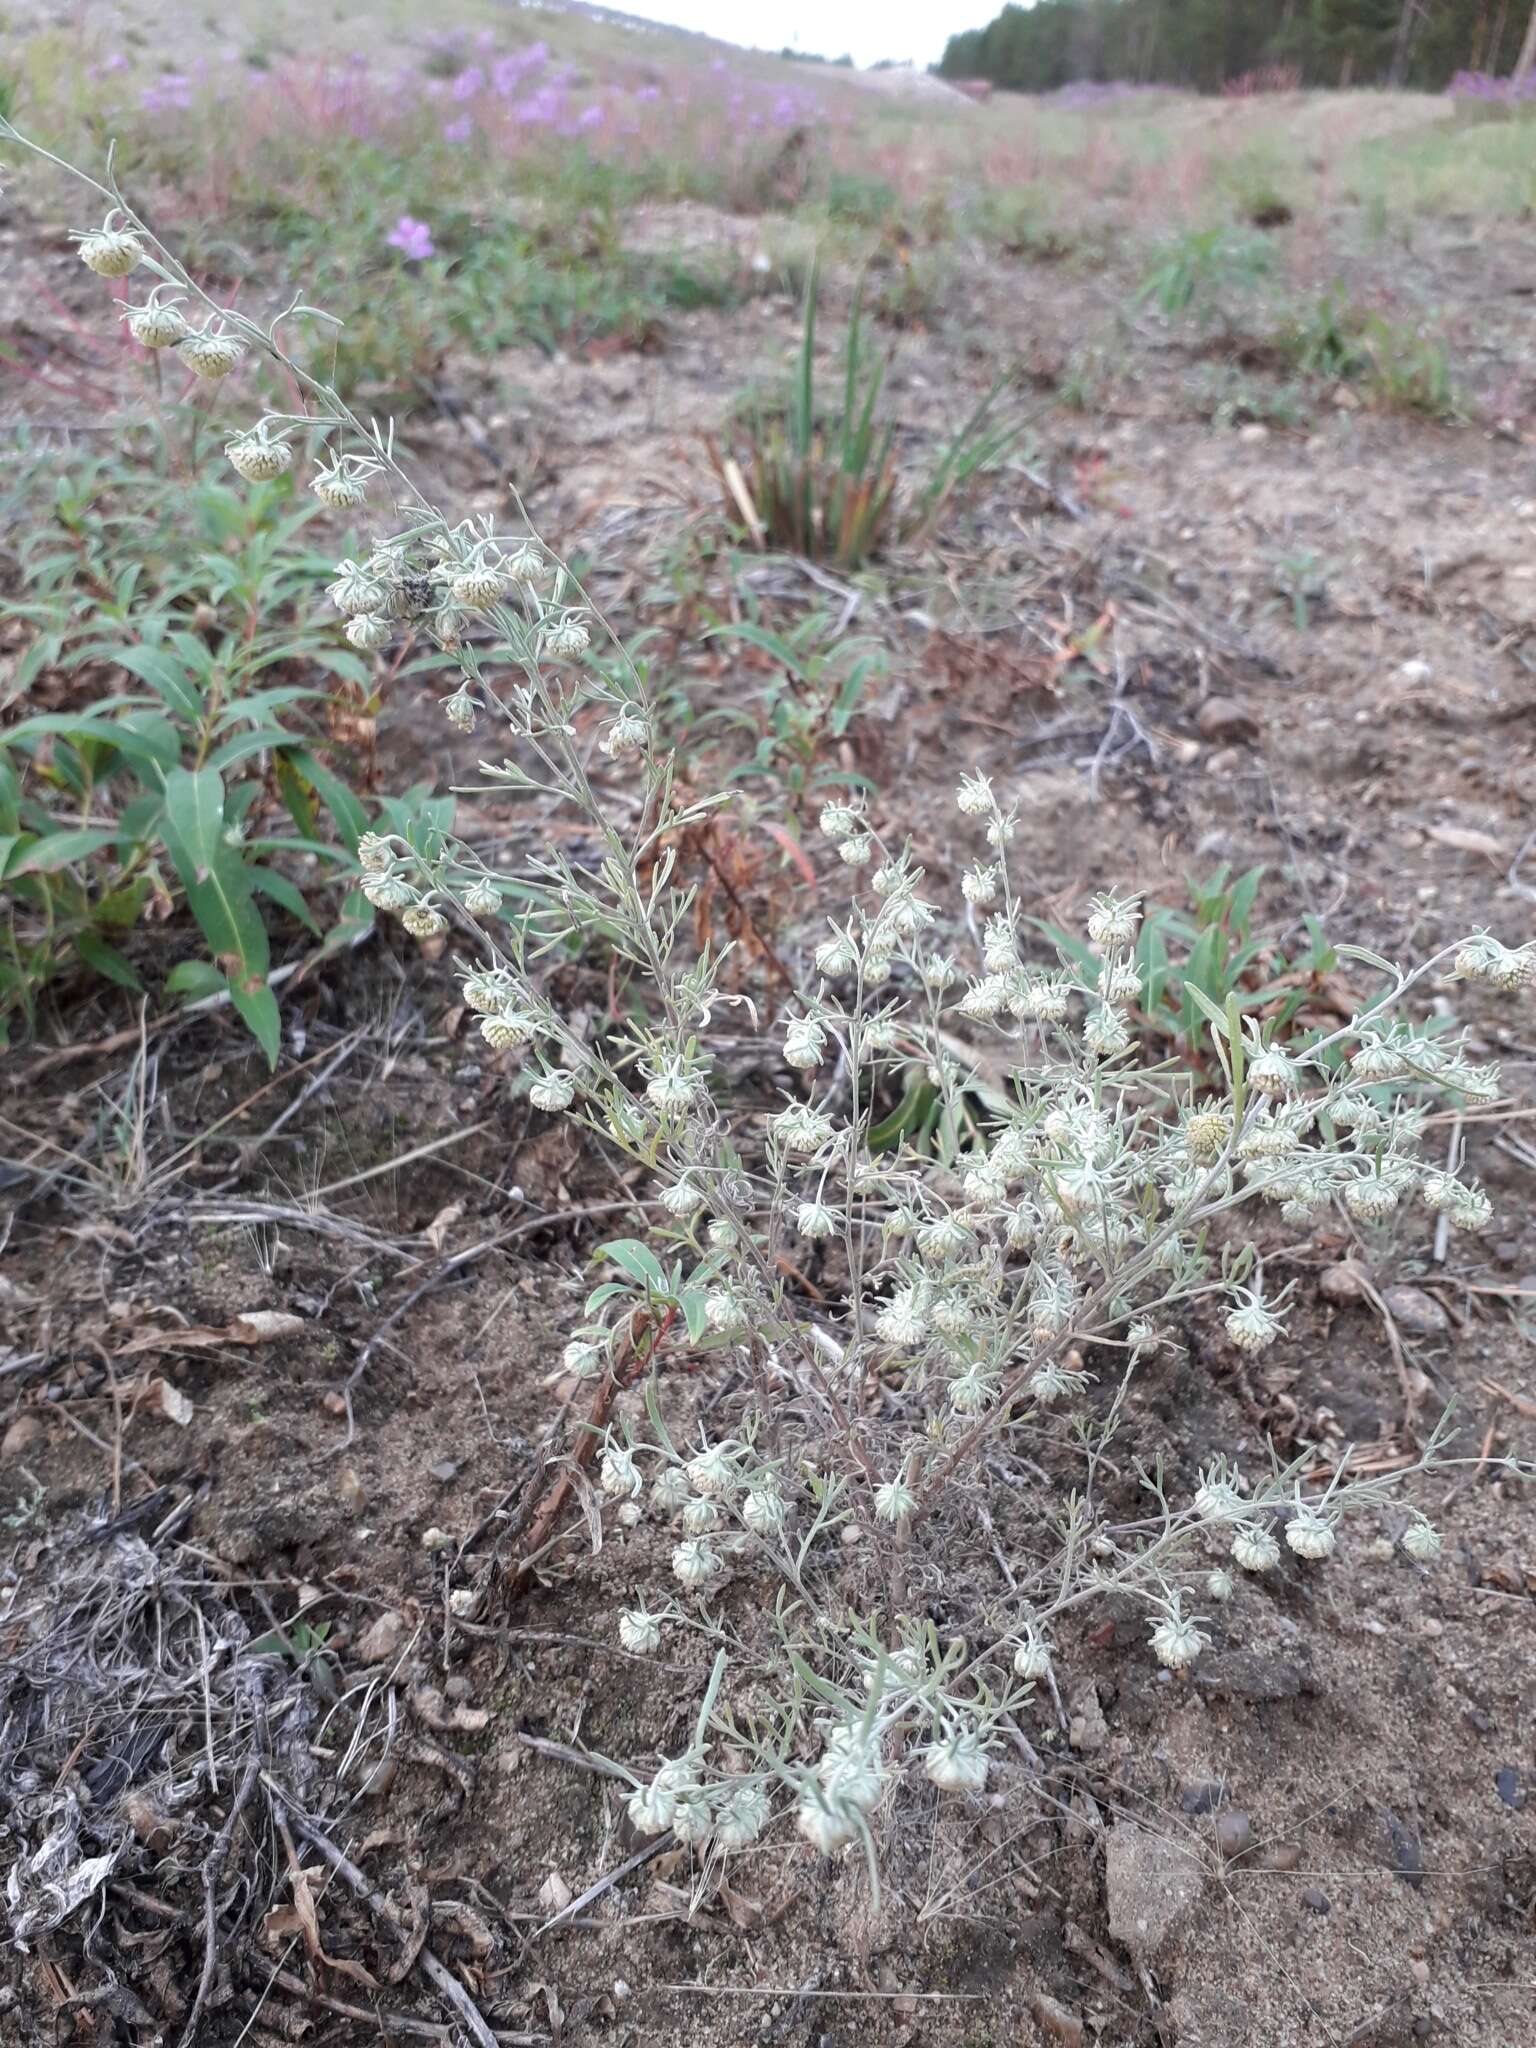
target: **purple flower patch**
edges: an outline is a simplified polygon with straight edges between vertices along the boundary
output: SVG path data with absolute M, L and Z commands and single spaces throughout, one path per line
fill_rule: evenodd
M 408 260 L 419 261 L 432 257 L 436 253 L 429 225 L 408 215 L 402 215 L 387 240 L 389 246 L 399 249 Z

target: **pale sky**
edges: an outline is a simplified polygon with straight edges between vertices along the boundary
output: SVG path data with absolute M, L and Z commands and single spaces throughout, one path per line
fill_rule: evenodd
M 775 51 L 786 46 L 833 58 L 847 53 L 864 66 L 886 57 L 923 66 L 938 60 L 951 33 L 984 25 L 997 14 L 1002 0 L 961 0 L 948 6 L 929 0 L 614 0 L 621 11 L 711 34 L 724 40 Z

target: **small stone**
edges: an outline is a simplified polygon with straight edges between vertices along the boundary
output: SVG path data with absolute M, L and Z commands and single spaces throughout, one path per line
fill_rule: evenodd
M 1240 428 L 1238 437 L 1241 442 L 1252 444 L 1264 443 L 1269 437 L 1269 428 L 1262 422 L 1248 422 Z
M 1404 661 L 1400 666 L 1398 672 L 1401 679 L 1411 684 L 1422 684 L 1431 680 L 1433 673 L 1432 664 L 1421 658 L 1415 658 Z
M 1214 1694 L 1258 1701 L 1274 1701 L 1297 1697 L 1314 1689 L 1308 1674 L 1298 1665 L 1286 1659 L 1245 1651 L 1232 1651 L 1201 1659 L 1194 1672 L 1196 1683 Z
M 1252 713 L 1236 700 L 1219 696 L 1205 699 L 1196 712 L 1197 729 L 1205 740 L 1226 744 L 1251 741 L 1258 737 L 1258 724 Z
M 460 1468 L 459 1462 L 449 1458 L 443 1458 L 429 1467 L 429 1476 L 440 1484 L 448 1484 L 455 1478 Z
M 1367 1269 L 1360 1261 L 1346 1259 L 1323 1270 L 1318 1279 L 1319 1292 L 1328 1300 L 1338 1304 L 1354 1303 L 1364 1298 L 1371 1278 Z
M 1254 1835 L 1250 1818 L 1242 1811 L 1232 1810 L 1220 1816 L 1216 1824 L 1217 1845 L 1224 1857 L 1230 1859 L 1243 1855 L 1253 1845 Z
M 352 1513 L 360 1512 L 366 1503 L 366 1493 L 360 1478 L 354 1469 L 346 1468 L 339 1475 L 337 1481 L 337 1496 Z
M 1186 1814 L 1201 1815 L 1210 1813 L 1221 1805 L 1226 1795 L 1226 1787 L 1222 1781 L 1196 1781 L 1186 1786 L 1181 1793 L 1180 1802 L 1181 1808 Z
M 1319 1915 L 1327 1915 L 1331 1910 L 1331 1903 L 1325 1892 L 1314 1886 L 1308 1886 L 1301 1894 L 1301 1904 L 1306 1910 Z
M 1424 1867 L 1422 1847 L 1419 1837 L 1394 1814 L 1388 1810 L 1386 1819 L 1394 1870 L 1415 1890 L 1423 1885 Z
M 570 1904 L 573 1894 L 569 1886 L 558 1872 L 551 1872 L 540 1888 L 537 1896 L 539 1905 L 549 1911 L 558 1913 Z
M 1069 2044 L 1069 2048 L 1079 2048 L 1085 2037 L 1084 2022 L 1079 2016 L 1044 1993 L 1037 1993 L 1032 2001 L 1032 2010 L 1042 2029 L 1056 2040 Z
M 0 1443 L 0 1459 L 18 1458 L 35 1449 L 44 1439 L 46 1429 L 40 1418 L 31 1414 L 22 1414 L 11 1423 Z
M 1090 1680 L 1083 1683 L 1070 1694 L 1068 1701 L 1069 1723 L 1068 1737 L 1071 1747 L 1085 1755 L 1093 1755 L 1102 1751 L 1108 1740 L 1108 1729 L 1095 1685 Z
M 1502 1802 L 1516 1812 L 1523 1810 L 1528 1800 L 1518 1770 L 1511 1766 L 1499 1768 L 1495 1776 L 1495 1788 Z
M 450 1532 L 434 1525 L 425 1530 L 420 1538 L 422 1548 L 430 1552 L 435 1553 L 454 1547 L 455 1540 Z
M 389 1662 L 396 1656 L 407 1634 L 407 1624 L 404 1616 L 396 1610 L 387 1610 L 377 1616 L 358 1639 L 356 1645 L 356 1655 L 363 1665 L 372 1665 Z
M 1395 1286 L 1384 1291 L 1383 1298 L 1386 1306 L 1400 1328 L 1416 1335 L 1427 1336 L 1443 1335 L 1450 1329 L 1450 1321 L 1446 1311 L 1433 1296 L 1411 1286 Z
M 1302 1852 L 1299 1845 L 1292 1843 L 1279 1843 L 1268 1846 L 1259 1853 L 1258 1868 L 1272 1872 L 1292 1872 L 1299 1868 L 1302 1860 Z
M 1411 1959 L 1410 1971 L 1415 1983 L 1421 1988 L 1427 1987 L 1430 1981 L 1430 1969 L 1427 1961 L 1423 1958 L 1416 1958 Z
M 1201 1897 L 1206 1879 L 1199 1859 L 1181 1843 L 1122 1821 L 1110 1828 L 1106 1846 L 1106 1886 L 1110 1935 L 1150 1961 L 1160 1952 Z

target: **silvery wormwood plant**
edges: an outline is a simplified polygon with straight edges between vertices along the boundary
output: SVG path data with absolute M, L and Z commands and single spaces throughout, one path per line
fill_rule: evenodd
M 383 431 L 287 357 L 270 329 L 208 299 L 110 183 L 108 220 L 78 237 L 81 260 L 102 275 L 156 279 L 123 317 L 140 343 L 175 349 L 200 377 L 232 375 L 249 353 L 268 358 L 303 392 L 305 412 L 267 413 L 231 435 L 227 457 L 242 477 L 273 477 L 322 448 L 311 486 L 327 504 L 359 512 L 375 486 L 391 495 L 389 528 L 365 560 L 341 563 L 329 593 L 354 647 L 376 651 L 407 630 L 430 638 L 453 678 L 444 713 L 465 732 L 487 721 L 504 751 L 481 764 L 488 785 L 557 806 L 581 825 L 581 860 L 557 850 L 529 862 L 514 900 L 468 848 L 369 836 L 360 847 L 366 895 L 419 939 L 455 932 L 463 996 L 489 1049 L 516 1056 L 533 1104 L 567 1116 L 652 1174 L 662 1225 L 619 1246 L 563 1356 L 572 1375 L 639 1389 L 640 1407 L 606 1429 L 597 1472 L 608 1515 L 624 1528 L 651 1514 L 672 1527 L 672 1595 L 617 1614 L 618 1643 L 641 1657 L 686 1630 L 714 1647 L 712 1676 L 688 1747 L 630 1780 L 632 1821 L 699 1847 L 707 1866 L 756 1839 L 783 1808 L 819 1851 L 873 1845 L 876 1813 L 919 1773 L 944 1795 L 980 1793 L 1021 1699 L 1053 1679 L 1053 1639 L 1064 1617 L 1112 1592 L 1143 1604 L 1151 1654 L 1177 1675 L 1210 1643 L 1199 1609 L 1281 1559 L 1326 1560 L 1347 1514 L 1380 1507 L 1400 1481 L 1444 1458 L 1443 1423 L 1407 1471 L 1366 1477 L 1338 1458 L 1325 1485 L 1308 1482 L 1309 1457 L 1244 1475 L 1218 1459 L 1183 1502 L 1148 1470 L 1146 1516 L 1117 1524 L 1101 1504 L 1103 1466 L 1138 1363 L 1169 1342 L 1178 1311 L 1215 1296 L 1236 1350 L 1259 1355 L 1282 1335 L 1285 1307 L 1235 1212 L 1264 1204 L 1301 1229 L 1334 1204 L 1369 1224 L 1416 1200 L 1469 1231 L 1491 1219 L 1484 1192 L 1419 1157 L 1430 1102 L 1493 1100 L 1499 1080 L 1451 1038 L 1416 1035 L 1399 1015 L 1405 996 L 1437 972 L 1516 992 L 1536 974 L 1536 954 L 1477 932 L 1405 973 L 1362 949 L 1340 949 L 1384 977 L 1383 993 L 1332 1034 L 1281 1043 L 1236 1009 L 1204 1005 L 1223 1086 L 1199 1094 L 1187 1073 L 1137 1064 L 1136 901 L 1101 896 L 1086 919 L 1099 985 L 1026 962 L 1009 850 L 1017 819 L 978 773 L 956 792 L 978 854 L 949 910 L 924 895 L 924 872 L 854 795 L 828 803 L 819 821 L 856 894 L 814 950 L 814 973 L 780 1022 L 783 1091 L 771 1109 L 724 1099 L 711 1049 L 743 1000 L 721 992 L 721 956 L 688 943 L 690 892 L 674 874 L 674 836 L 725 799 L 682 797 L 634 664 L 592 651 L 593 607 L 536 537 L 446 519 L 412 487 Z M 956 1561 L 985 1512 L 998 1458 L 1027 1439 L 1079 1457 L 1083 1476 L 985 1595 Z M 596 934 L 644 998 L 626 1032 L 595 1039 L 551 1003 L 541 962 Z M 674 1330 L 735 1362 L 747 1391 L 725 1428 L 680 1441 L 665 1413 L 657 1359 Z M 898 1072 L 925 1071 L 958 1144 L 938 1157 L 876 1141 L 877 1104 Z M 1086 1346 L 1116 1363 L 1112 1393 L 1095 1416 L 1082 1401 Z M 1432 1564 L 1440 1536 L 1411 1508 L 1400 1541 L 1410 1561 Z M 734 1576 L 778 1587 L 739 1616 L 721 1598 Z M 965 1633 L 944 1638 L 929 1613 L 970 1599 Z M 822 1285 L 810 1291 L 799 1274 L 809 1246 L 820 1248 Z

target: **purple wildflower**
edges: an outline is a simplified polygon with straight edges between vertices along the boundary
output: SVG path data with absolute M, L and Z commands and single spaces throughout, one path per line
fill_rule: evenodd
M 399 249 L 408 260 L 421 261 L 434 255 L 435 249 L 429 225 L 408 215 L 402 215 L 387 241 L 388 245 Z
M 145 88 L 141 96 L 141 104 L 146 112 L 157 113 L 189 110 L 192 104 L 193 81 L 185 74 L 165 73 Z
M 441 131 L 443 139 L 451 143 L 464 143 L 471 139 L 475 131 L 475 125 L 472 115 L 465 113 L 444 124 Z
M 485 75 L 479 66 L 469 66 L 454 79 L 452 86 L 452 96 L 457 102 L 474 98 L 485 86 Z

